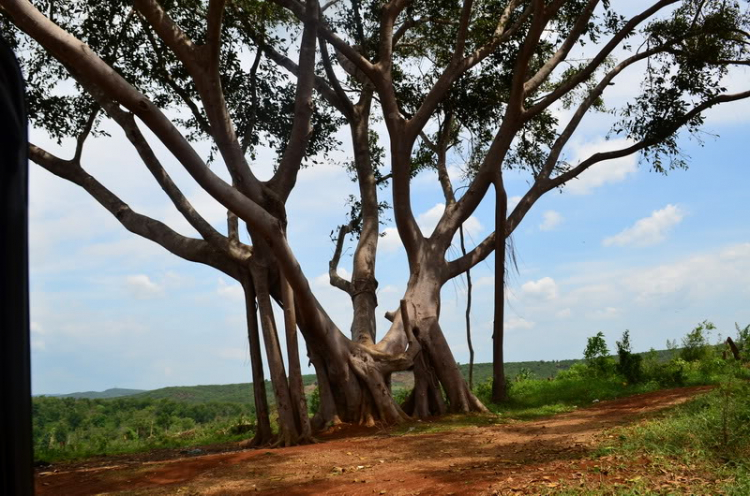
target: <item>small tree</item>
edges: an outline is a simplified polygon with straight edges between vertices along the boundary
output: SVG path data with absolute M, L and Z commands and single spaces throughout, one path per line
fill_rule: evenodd
M 609 358 L 609 351 L 605 341 L 603 332 L 599 331 L 595 336 L 588 338 L 586 348 L 584 351 L 584 358 L 589 369 L 597 375 L 606 375 L 610 369 L 611 361 Z
M 699 361 L 707 357 L 710 351 L 709 339 L 710 331 L 715 329 L 715 325 L 709 321 L 705 320 L 698 325 L 682 339 L 683 348 L 680 352 L 680 357 L 687 362 Z
M 736 322 L 735 325 L 737 331 L 737 335 L 735 343 L 740 353 L 747 353 L 748 346 L 750 346 L 750 324 L 741 329 Z
M 629 330 L 625 330 L 622 337 L 622 341 L 617 341 L 616 344 L 619 361 L 617 367 L 618 372 L 626 378 L 629 383 L 637 383 L 643 381 L 643 373 L 642 366 L 643 356 L 632 353 Z

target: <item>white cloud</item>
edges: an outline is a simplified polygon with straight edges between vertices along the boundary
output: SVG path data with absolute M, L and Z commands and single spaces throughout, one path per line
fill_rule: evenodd
M 572 314 L 572 312 L 570 308 L 566 308 L 556 312 L 555 316 L 558 318 L 569 318 Z
M 425 236 L 430 236 L 434 230 L 442 216 L 445 209 L 445 204 L 441 203 L 437 203 L 433 207 L 417 216 L 417 222 L 422 231 Z
M 505 329 L 510 330 L 529 330 L 535 327 L 535 322 L 529 321 L 525 319 L 521 318 L 513 318 L 505 321 Z
M 424 235 L 428 237 L 433 233 L 445 210 L 445 203 L 438 203 L 424 213 L 418 215 L 416 220 Z M 483 227 L 478 219 L 471 215 L 464 223 L 464 232 L 470 236 L 476 236 L 482 231 Z
M 378 294 L 398 294 L 402 292 L 397 286 L 393 285 L 386 285 L 378 290 Z
M 445 207 L 445 203 L 438 203 L 415 218 L 424 236 L 429 237 L 433 232 L 442 217 Z M 378 243 L 378 250 L 387 253 L 397 252 L 403 246 L 396 227 L 386 227 L 381 234 L 383 234 Z M 483 227 L 479 220 L 474 216 L 470 216 L 463 224 L 465 232 L 469 239 L 476 238 L 482 232 Z
M 217 293 L 221 296 L 229 299 L 239 301 L 244 300 L 244 291 L 242 287 L 239 283 L 232 282 L 228 283 L 221 276 L 218 279 Z
M 543 222 L 539 226 L 540 231 L 549 231 L 553 230 L 563 222 L 563 216 L 559 212 L 552 210 L 548 210 L 543 213 Z
M 495 279 L 494 276 L 483 276 L 477 279 L 476 279 L 472 286 L 476 289 L 487 286 L 490 287 L 494 287 L 494 283 Z
M 31 321 L 30 324 L 30 343 L 32 351 L 42 351 L 46 349 L 46 342 L 41 336 L 47 334 L 46 330 L 36 321 Z
M 135 299 L 150 299 L 163 296 L 164 292 L 162 287 L 154 282 L 146 275 L 142 274 L 127 276 L 125 282 L 127 289 Z
M 547 300 L 557 299 L 558 293 L 557 285 L 553 278 L 545 277 L 536 281 L 529 281 L 523 284 L 521 288 L 522 294 L 538 299 Z
M 581 174 L 575 179 L 568 182 L 564 188 L 573 194 L 580 195 L 590 194 L 593 189 L 604 185 L 623 181 L 630 175 L 634 174 L 637 168 L 637 154 L 628 156 L 595 164 Z M 572 146 L 574 153 L 572 163 L 573 167 L 596 153 L 605 152 L 625 148 L 632 144 L 629 140 L 623 139 L 606 140 L 602 139 L 596 141 Z
M 617 308 L 613 307 L 608 307 L 592 312 L 588 314 L 589 317 L 595 319 L 603 319 L 601 320 L 609 319 L 613 319 L 618 317 L 621 315 L 621 311 Z
M 654 211 L 650 216 L 639 220 L 632 226 L 622 231 L 616 235 L 603 239 L 603 246 L 624 246 L 628 245 L 641 246 L 650 246 L 665 241 L 668 231 L 683 220 L 685 214 L 682 209 L 674 205 L 670 204 L 660 210 Z
M 396 227 L 389 227 L 384 229 L 384 231 L 380 234 L 384 234 L 382 235 L 378 242 L 378 250 L 386 253 L 390 253 L 398 251 L 403 245 L 402 244 Z

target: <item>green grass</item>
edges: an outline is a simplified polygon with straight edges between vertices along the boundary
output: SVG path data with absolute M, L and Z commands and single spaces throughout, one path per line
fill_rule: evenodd
M 746 381 L 729 377 L 718 385 L 716 389 L 672 410 L 658 418 L 627 428 L 619 429 L 615 437 L 618 441 L 601 447 L 602 452 L 644 453 L 654 456 L 676 459 L 683 463 L 705 462 L 742 467 L 750 471 L 750 387 Z

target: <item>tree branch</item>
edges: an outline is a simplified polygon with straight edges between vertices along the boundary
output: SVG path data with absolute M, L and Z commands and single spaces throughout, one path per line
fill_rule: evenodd
M 353 229 L 355 221 L 354 219 L 348 224 L 340 225 L 338 236 L 336 240 L 336 245 L 333 257 L 329 263 L 329 276 L 330 284 L 342 290 L 351 296 L 353 295 L 353 287 L 351 282 L 344 279 L 337 273 L 338 266 L 342 252 L 345 238 Z
M 180 235 L 163 223 L 134 211 L 118 197 L 89 174 L 75 162 L 61 159 L 30 143 L 29 152 L 30 159 L 52 173 L 81 187 L 112 214 L 128 231 L 155 242 L 172 253 L 184 259 L 213 267 L 234 278 L 239 277 L 235 263 L 205 241 Z
M 299 60 L 299 73 L 295 97 L 294 114 L 294 119 L 290 133 L 288 143 L 275 174 L 267 184 L 278 194 L 282 201 L 286 201 L 294 186 L 312 133 L 313 95 L 315 76 L 315 65 L 319 6 L 317 0 L 306 0 L 307 16 L 301 42 Z

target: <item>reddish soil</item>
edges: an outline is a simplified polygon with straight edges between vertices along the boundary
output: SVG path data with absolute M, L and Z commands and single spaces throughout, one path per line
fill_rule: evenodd
M 596 463 L 589 455 L 607 429 L 634 421 L 640 416 L 678 404 L 710 388 L 695 387 L 661 391 L 598 403 L 590 407 L 532 422 L 497 423 L 488 417 L 486 426 L 463 427 L 435 433 L 417 433 L 430 427 L 430 421 L 415 423 L 406 429 L 347 428 L 321 436 L 318 444 L 275 450 L 246 450 L 190 456 L 183 450 L 171 450 L 133 456 L 113 457 L 47 467 L 37 473 L 36 490 L 38 495 L 149 494 L 228 495 L 260 492 L 281 495 L 373 495 L 542 493 L 586 479 L 588 470 Z M 597 464 L 597 477 L 602 478 L 602 471 Z M 219 451 L 229 449 L 225 446 L 212 448 Z

